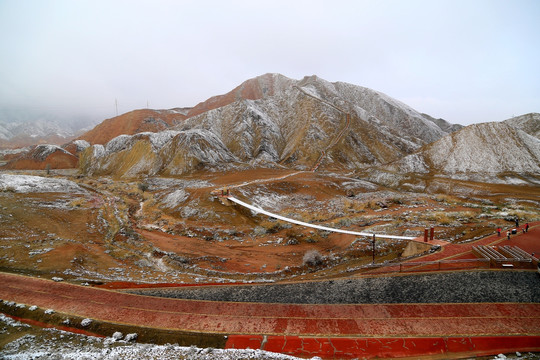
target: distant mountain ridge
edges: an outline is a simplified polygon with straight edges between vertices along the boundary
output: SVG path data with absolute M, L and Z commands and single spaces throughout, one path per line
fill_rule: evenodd
M 65 143 L 76 137 L 77 133 L 71 129 L 54 121 L 42 120 L 32 121 L 34 122 L 0 124 L 0 148 L 15 148 L 28 146 L 36 144 L 51 144 L 60 145 Z
M 32 110 L 16 109 L 0 109 L 0 149 L 5 148 L 18 148 L 28 146 L 43 144 L 63 145 L 88 130 L 84 129 L 91 123 L 89 119 L 77 117 L 71 117 L 67 115 L 57 115 Z

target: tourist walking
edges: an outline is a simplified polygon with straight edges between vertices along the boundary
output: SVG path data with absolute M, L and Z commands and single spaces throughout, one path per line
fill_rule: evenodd
M 519 228 L 519 219 L 520 218 L 516 217 L 515 222 L 516 228 Z
M 525 228 L 525 232 L 528 232 L 529 226 L 528 222 L 527 224 L 526 222 Z
M 511 233 L 508 229 L 507 234 L 507 239 L 510 240 L 510 235 Z
M 501 235 L 501 229 L 499 226 L 497 229 L 498 237 L 502 236 Z

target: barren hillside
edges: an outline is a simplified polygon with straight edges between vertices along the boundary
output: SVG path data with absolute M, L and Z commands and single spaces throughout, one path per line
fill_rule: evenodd
M 508 119 L 503 122 L 507 124 L 523 131 L 537 138 L 540 138 L 540 113 L 530 113 Z
M 247 81 L 229 93 L 212 98 L 185 113 L 188 118 L 173 128 L 182 137 L 189 135 L 192 140 L 189 144 L 180 140 L 183 147 L 174 158 L 160 154 L 161 149 L 137 142 L 147 140 L 136 137 L 121 137 L 112 141 L 116 144 L 125 141 L 124 145 L 117 147 L 105 146 L 106 153 L 98 146 L 85 152 L 81 167 L 84 171 L 89 170 L 93 174 L 110 174 L 126 176 L 165 174 L 178 174 L 201 168 L 239 164 L 255 167 L 285 166 L 300 169 L 308 169 L 321 166 L 331 169 L 346 169 L 351 170 L 394 161 L 447 134 L 438 125 L 406 105 L 379 92 L 346 83 L 331 83 L 312 75 L 298 81 L 277 74 L 268 74 Z M 121 164 L 125 164 L 127 158 L 134 164 L 142 164 L 143 158 L 146 165 L 132 166 L 128 172 Z
M 88 132 L 78 138 L 78 139 L 87 141 L 91 144 L 104 144 L 117 136 L 126 134 L 131 135 L 142 132 L 157 132 L 169 129 L 173 124 L 186 118 L 186 110 L 182 109 L 160 110 L 142 109 L 132 111 L 113 118 L 107 119 Z
M 77 168 L 79 160 L 77 156 L 56 145 L 39 145 L 30 149 L 29 151 L 20 153 L 8 162 L 1 168 L 6 169 L 20 170 L 25 169 L 43 170 L 46 169 L 68 169 Z
M 387 167 L 388 169 L 402 173 L 409 173 L 455 175 L 459 175 L 466 178 L 478 174 L 482 174 L 494 176 L 509 173 L 525 175 L 540 175 L 540 140 L 503 122 L 501 123 L 487 123 L 471 125 L 422 148 L 419 152 L 408 156 Z

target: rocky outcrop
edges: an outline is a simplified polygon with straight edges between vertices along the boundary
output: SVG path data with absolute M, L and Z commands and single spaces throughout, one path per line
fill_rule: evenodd
M 504 123 L 521 130 L 535 137 L 540 139 L 540 113 L 531 113 L 519 116 L 503 121 Z
M 111 175 L 125 177 L 135 177 L 141 175 L 179 175 L 196 169 L 215 168 L 225 168 L 237 160 L 227 149 L 218 137 L 206 130 L 200 129 L 194 129 L 185 131 L 166 131 L 158 133 L 141 133 L 134 135 L 121 135 L 108 142 L 105 146 L 98 144 L 85 149 L 80 156 L 80 168 L 83 173 L 91 175 Z
M 84 140 L 75 140 L 63 145 L 62 144 L 62 148 L 72 154 L 77 155 L 85 149 L 91 145 L 86 141 Z

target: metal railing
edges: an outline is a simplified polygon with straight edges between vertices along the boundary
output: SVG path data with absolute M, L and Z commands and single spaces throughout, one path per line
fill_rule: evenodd
M 451 270 L 474 269 L 490 269 L 490 261 L 487 259 L 460 259 L 458 260 L 441 260 L 437 261 L 417 262 L 407 262 L 399 264 L 399 272 L 428 271 Z

